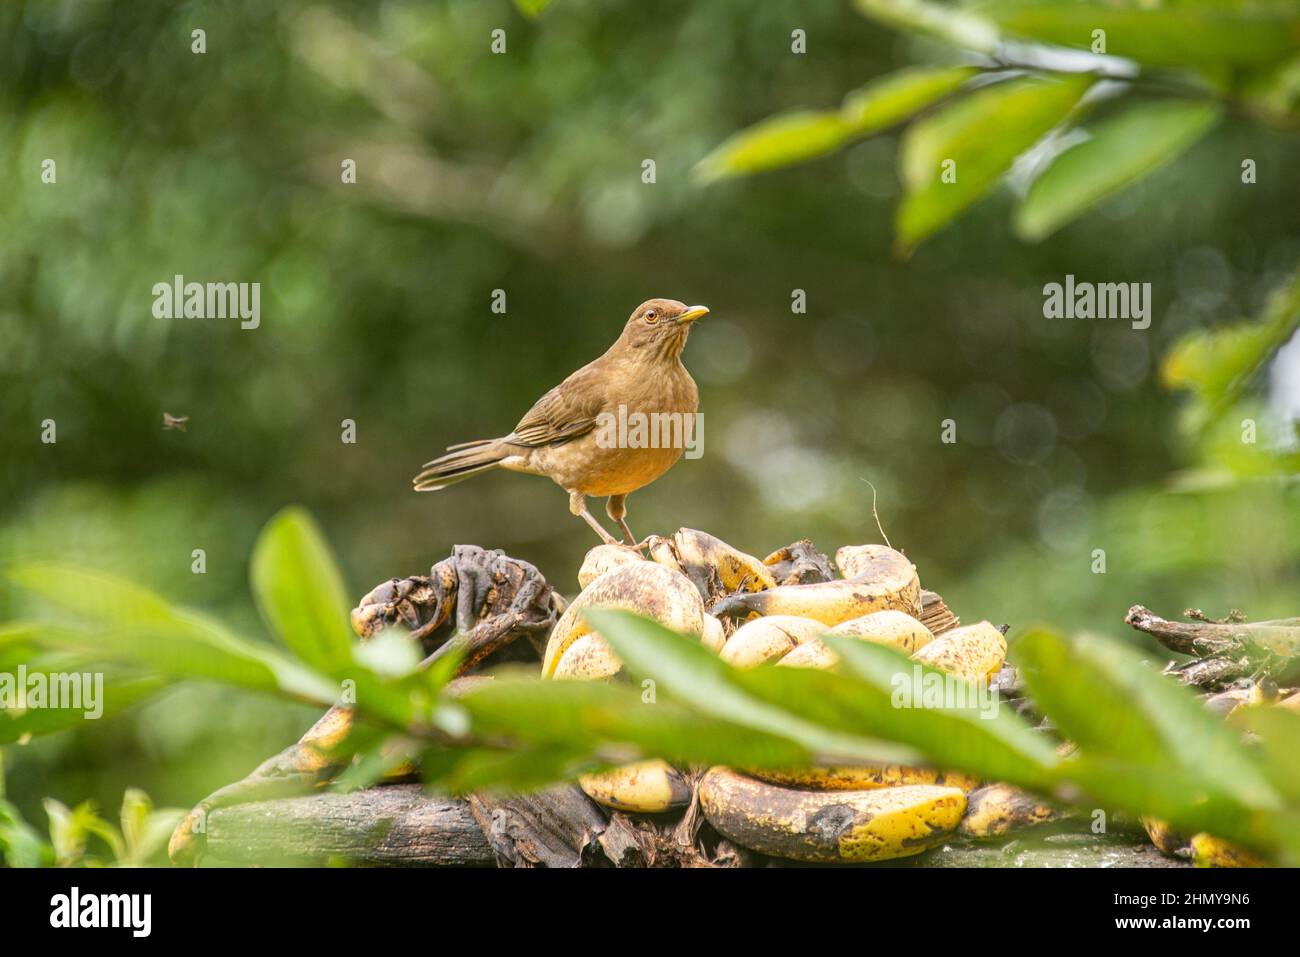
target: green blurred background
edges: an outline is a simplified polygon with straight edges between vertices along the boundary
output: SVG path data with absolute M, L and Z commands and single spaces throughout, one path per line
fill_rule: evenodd
M 685 351 L 705 412 L 704 453 L 630 500 L 630 524 L 639 535 L 696 526 L 759 556 L 802 536 L 826 550 L 878 538 L 870 482 L 886 532 L 965 619 L 1123 631 L 1124 610 L 1138 601 L 1170 616 L 1189 606 L 1262 618 L 1299 614 L 1300 508 L 1285 477 L 1177 481 L 1199 458 L 1178 431 L 1178 399 L 1160 388 L 1155 369 L 1172 342 L 1185 332 L 1253 314 L 1300 259 L 1296 138 L 1231 118 L 1189 154 L 1037 247 L 1012 237 L 1007 194 L 993 197 L 904 262 L 890 257 L 896 138 L 886 135 L 801 168 L 705 188 L 692 184 L 690 168 L 731 132 L 783 108 L 834 104 L 848 88 L 934 53 L 932 46 L 866 21 L 840 0 L 694 3 L 560 2 L 531 22 L 506 0 L 451 3 L 7 2 L 0 14 L 0 384 L 0 562 L 53 557 L 112 570 L 261 635 L 245 577 L 255 532 L 282 505 L 301 502 L 323 522 L 357 596 L 385 578 L 422 573 L 458 543 L 479 543 L 531 561 L 567 593 L 593 537 L 546 480 L 492 474 L 432 496 L 411 492 L 410 477 L 447 444 L 507 432 L 538 395 L 606 348 L 638 302 L 659 295 L 711 306 Z M 188 805 L 298 737 L 315 714 L 225 689 L 189 685 L 115 719 L 6 750 L 8 796 L 40 825 L 42 795 L 116 808 L 126 785 L 142 786 L 161 804 Z M 1044 320 L 1041 287 L 1072 273 L 1081 280 L 1151 282 L 1154 325 Z M 261 282 L 262 326 L 245 332 L 233 321 L 154 318 L 151 287 L 180 273 L 192 280 Z M 1273 377 L 1274 407 L 1295 406 L 1296 377 Z M 0 616 L 21 615 L 17 595 L 0 584 Z M 1240 183 L 1241 158 L 1257 160 L 1259 183 Z M 188 432 L 163 430 L 162 413 L 189 417 Z M 507 55 L 490 54 L 490 31 L 507 30 Z M 808 54 L 790 53 L 793 28 L 807 30 Z M 57 421 L 58 444 L 41 444 L 41 420 Z M 57 184 L 40 183 L 43 159 L 57 160 Z M 944 418 L 957 420 L 958 443 L 939 441 Z M 357 161 L 357 184 L 340 183 L 340 163 Z M 793 289 L 807 291 L 807 315 L 791 313 Z M 192 549 L 206 550 L 207 574 L 191 573 Z M 206 30 L 207 54 L 190 52 L 194 28 Z M 342 420 L 356 420 L 357 443 L 341 442 Z M 657 183 L 641 182 L 643 159 L 656 160 Z M 505 316 L 489 309 L 496 288 L 508 294 Z M 1093 549 L 1106 550 L 1106 574 L 1092 574 Z

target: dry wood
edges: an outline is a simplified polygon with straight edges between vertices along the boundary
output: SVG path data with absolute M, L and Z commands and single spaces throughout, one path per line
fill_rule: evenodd
M 1242 652 L 1267 653 L 1289 658 L 1300 655 L 1300 628 L 1284 620 L 1279 622 L 1237 623 L 1222 623 L 1202 621 L 1180 622 L 1164 619 L 1143 606 L 1135 604 L 1127 613 L 1125 622 L 1135 629 L 1151 635 L 1172 651 L 1200 658 L 1234 655 Z
M 287 864 L 322 863 L 334 858 L 354 864 L 376 866 L 492 866 L 494 861 L 493 849 L 464 800 L 426 795 L 418 784 L 395 784 L 348 793 L 322 793 L 311 796 L 240 804 L 214 810 L 207 817 L 207 850 L 214 858 L 233 863 L 248 864 L 283 863 Z

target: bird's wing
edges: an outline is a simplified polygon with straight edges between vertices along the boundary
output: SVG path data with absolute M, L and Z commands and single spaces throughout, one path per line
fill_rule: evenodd
M 535 447 L 567 441 L 591 431 L 597 425 L 597 418 L 605 404 L 605 391 L 599 369 L 587 366 L 572 374 L 563 382 L 543 395 L 523 417 L 506 440 L 515 443 Z

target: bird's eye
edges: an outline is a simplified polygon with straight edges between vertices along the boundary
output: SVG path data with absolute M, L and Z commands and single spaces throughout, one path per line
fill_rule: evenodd
M 653 324 L 658 320 L 658 314 L 653 308 L 645 313 L 645 317 L 646 321 Z

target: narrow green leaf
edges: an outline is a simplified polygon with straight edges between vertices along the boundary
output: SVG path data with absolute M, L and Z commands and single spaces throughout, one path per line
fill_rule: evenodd
M 822 639 L 840 655 L 841 670 L 855 680 L 847 700 L 863 732 L 889 738 L 915 747 L 941 768 L 967 771 L 983 777 L 1048 792 L 1058 760 L 1051 740 L 1036 732 L 999 700 L 988 696 L 980 697 L 974 685 L 913 661 L 894 649 L 852 638 L 826 636 Z M 926 688 L 941 688 L 945 690 L 938 703 L 928 700 Z
M 586 615 L 635 678 L 654 680 L 658 695 L 675 698 L 706 714 L 796 741 L 815 754 L 832 757 L 841 763 L 915 763 L 922 759 L 914 749 L 825 728 L 796 714 L 772 705 L 746 692 L 736 676 L 744 674 L 726 664 L 696 640 L 676 634 L 656 623 L 627 612 L 591 608 Z
M 1028 78 L 1003 81 L 979 90 L 910 126 L 904 135 L 899 157 L 900 174 L 905 194 L 896 216 L 896 235 L 900 249 L 907 252 L 950 222 L 988 192 L 1018 156 L 1068 116 L 1093 80 L 1088 76 L 1074 76 L 1062 79 Z
M 1030 693 L 1050 718 L 1091 757 L 1104 756 L 1131 763 L 1179 767 L 1191 779 L 1200 781 L 1199 792 L 1228 794 L 1243 805 L 1258 809 L 1273 809 L 1281 806 L 1278 794 L 1244 746 L 1238 734 L 1205 709 L 1189 690 L 1152 669 L 1135 651 L 1112 640 L 1085 634 L 1075 640 L 1072 654 L 1058 637 L 1042 629 L 1020 638 L 1014 645 L 1016 660 L 1022 664 Z
M 740 763 L 750 767 L 795 765 L 808 761 L 809 750 L 786 737 L 695 712 L 657 695 L 648 701 L 640 690 L 621 683 L 562 681 L 544 681 L 534 678 L 499 677 L 465 692 L 458 701 L 471 716 L 471 728 L 476 735 L 506 738 L 532 747 L 577 748 L 593 755 L 605 745 L 629 748 L 628 758 L 659 757 L 680 764 Z
M 980 71 L 970 67 L 948 67 L 930 68 L 919 67 L 905 69 L 883 76 L 852 92 L 845 97 L 840 116 L 852 136 L 864 136 L 882 130 L 906 119 L 955 91 Z
M 730 137 L 698 163 L 693 174 L 699 183 L 708 183 L 732 176 L 746 175 L 796 164 L 826 155 L 840 148 L 852 132 L 837 112 L 800 110 L 772 116 Z
M 917 33 L 934 37 L 948 43 L 977 52 L 994 53 L 1001 42 L 997 26 L 978 12 L 947 4 L 930 3 L 925 0 L 855 0 L 855 6 L 863 15 L 912 34 Z
M 1135 0 L 995 0 L 980 7 L 981 12 L 1008 32 L 1062 46 L 1091 50 L 1097 38 L 1094 31 L 1104 31 L 1104 53 L 1155 66 L 1206 68 L 1268 64 L 1292 54 L 1300 43 L 1300 20 L 1293 5 L 1265 5 L 1248 3 L 1188 2 L 1150 4 Z
M 1176 158 L 1203 136 L 1222 114 L 1215 104 L 1175 101 L 1133 103 L 1111 118 L 1087 129 L 1090 139 L 1064 151 L 1032 184 L 1016 215 L 1016 230 L 1021 237 L 1034 241 L 1044 238 L 1070 222 L 1090 208 Z
M 352 634 L 349 625 L 349 604 L 342 577 L 324 537 L 311 517 L 301 509 L 292 507 L 279 512 L 263 529 L 253 550 L 251 573 L 253 591 L 260 611 L 274 633 L 304 661 L 329 673 L 351 662 Z

